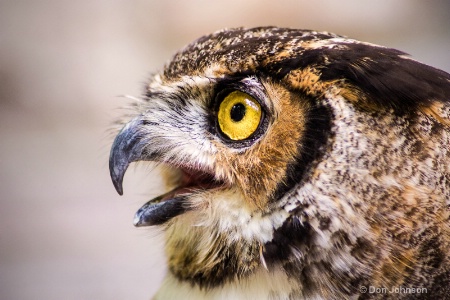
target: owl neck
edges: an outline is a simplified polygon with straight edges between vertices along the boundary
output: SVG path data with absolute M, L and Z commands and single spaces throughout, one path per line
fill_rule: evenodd
M 288 277 L 281 269 L 277 269 L 270 271 L 261 267 L 253 274 L 244 280 L 228 282 L 216 287 L 207 289 L 199 287 L 188 282 L 182 282 L 169 273 L 166 276 L 161 287 L 153 298 L 154 300 L 171 299 L 184 299 L 188 300 L 217 299 L 288 299 L 298 292 L 298 285 L 294 279 Z M 295 297 L 295 299 L 304 299 L 301 297 Z

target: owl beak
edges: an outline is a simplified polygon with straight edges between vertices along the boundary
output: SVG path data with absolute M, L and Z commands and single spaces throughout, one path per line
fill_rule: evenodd
M 145 157 L 144 153 L 145 147 L 145 139 L 142 130 L 143 122 L 138 118 L 126 124 L 124 127 L 116 137 L 112 146 L 109 159 L 109 163 L 110 175 L 115 188 L 119 195 L 123 195 L 123 189 L 122 184 L 125 173 L 130 163 L 141 160 L 150 160 L 150 157 Z
M 186 209 L 183 204 L 184 196 L 173 197 L 175 191 L 171 191 L 163 195 L 157 197 L 149 201 L 140 208 L 136 213 L 134 219 L 134 225 L 137 227 L 147 226 L 158 225 L 162 224 L 174 217 L 186 211 Z
M 135 216 L 134 225 L 138 227 L 143 226 L 160 225 L 182 213 L 190 209 L 185 204 L 187 198 L 190 195 L 199 191 L 224 187 L 224 182 L 215 179 L 214 175 L 199 169 L 192 165 L 191 167 L 177 168 L 181 175 L 179 185 L 171 191 L 165 194 L 151 200 L 139 209 Z M 110 176 L 117 192 L 121 195 L 123 194 L 123 181 L 124 175 L 130 163 L 138 161 L 158 161 L 163 155 L 153 141 L 151 127 L 147 124 L 139 116 L 125 125 L 114 140 L 110 154 L 109 162 Z
M 125 125 L 113 142 L 109 160 L 110 175 L 116 191 L 121 195 L 123 194 L 123 181 L 124 175 L 130 163 L 138 161 L 155 159 L 157 155 L 145 147 L 149 139 L 145 137 L 144 123 L 140 118 L 136 118 Z M 134 225 L 138 227 L 143 226 L 159 225 L 185 211 L 182 205 L 183 197 L 172 197 L 176 194 L 172 191 L 151 200 L 139 209 L 135 216 Z

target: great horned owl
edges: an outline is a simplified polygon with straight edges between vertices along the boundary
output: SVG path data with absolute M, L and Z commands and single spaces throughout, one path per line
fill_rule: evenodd
M 110 157 L 111 177 L 118 192 L 122 195 L 122 180 L 128 165 L 136 161 L 154 161 L 164 166 L 168 192 L 146 203 L 135 215 L 135 226 L 158 225 L 164 227 L 168 274 L 154 299 L 296 299 L 401 298 L 450 299 L 450 74 L 415 61 L 400 51 L 350 39 L 330 33 L 270 27 L 263 28 L 223 30 L 200 38 L 177 53 L 161 73 L 153 75 L 146 89 L 145 96 L 135 104 L 135 116 L 126 123 L 114 141 Z

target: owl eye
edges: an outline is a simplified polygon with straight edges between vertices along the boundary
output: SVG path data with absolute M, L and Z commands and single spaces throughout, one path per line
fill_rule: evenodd
M 236 141 L 249 138 L 257 129 L 260 123 L 262 115 L 262 110 L 260 104 L 252 96 L 240 91 L 233 91 L 224 98 L 220 105 L 217 117 L 219 126 L 222 132 L 229 138 Z

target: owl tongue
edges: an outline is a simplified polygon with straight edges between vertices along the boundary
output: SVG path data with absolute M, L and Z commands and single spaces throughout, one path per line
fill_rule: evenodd
M 189 206 L 185 204 L 186 200 L 189 195 L 203 190 L 207 190 L 216 187 L 222 186 L 224 182 L 217 181 L 213 175 L 198 170 L 182 169 L 182 174 L 179 186 L 172 190 L 149 201 L 140 208 L 135 215 L 134 221 L 134 225 L 138 227 L 144 226 L 159 225 L 189 210 Z
M 213 175 L 199 170 L 187 169 L 182 169 L 181 185 L 180 183 L 177 193 L 179 194 L 182 192 L 191 192 L 195 190 L 201 189 L 203 190 L 212 188 L 224 184 L 221 182 L 216 180 Z

